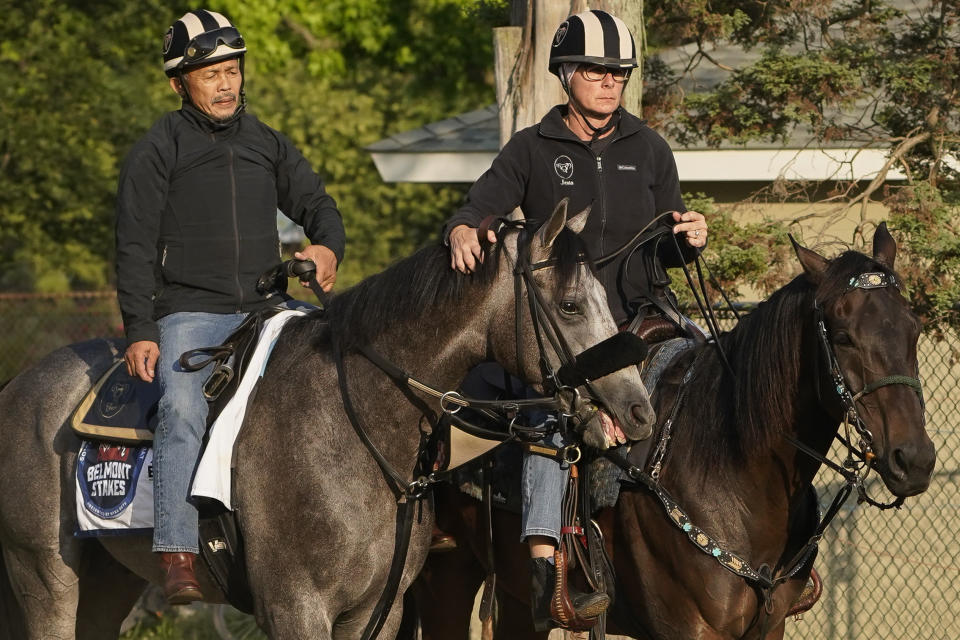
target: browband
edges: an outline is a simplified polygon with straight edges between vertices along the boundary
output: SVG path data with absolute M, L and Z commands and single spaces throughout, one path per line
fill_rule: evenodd
M 873 289 L 893 286 L 899 289 L 900 284 L 894 275 L 881 272 L 866 272 L 851 278 L 848 283 L 847 291 L 858 288 L 863 289 Z

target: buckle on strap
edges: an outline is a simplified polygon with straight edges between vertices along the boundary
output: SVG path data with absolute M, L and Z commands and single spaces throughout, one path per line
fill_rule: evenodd
M 539 444 L 532 442 L 523 442 L 521 446 L 524 452 L 531 454 L 538 455 L 550 458 L 560 462 L 565 462 L 569 464 L 576 464 L 581 458 L 581 451 L 578 445 L 574 444 L 558 448 L 548 445 Z

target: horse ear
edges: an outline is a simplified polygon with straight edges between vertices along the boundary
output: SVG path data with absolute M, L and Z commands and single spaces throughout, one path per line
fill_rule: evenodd
M 787 234 L 790 240 L 797 256 L 808 278 L 814 285 L 818 285 L 822 280 L 830 261 L 815 252 L 800 245 L 791 234 Z
M 588 206 L 586 209 L 568 218 L 566 225 L 568 229 L 579 235 L 585 226 L 589 214 L 592 207 Z
M 569 199 L 568 197 L 561 200 L 555 208 L 549 220 L 541 226 L 537 233 L 537 238 L 543 248 L 548 249 L 552 246 L 553 242 L 562 230 L 567 220 L 567 210 Z
M 887 229 L 886 222 L 881 222 L 878 226 L 873 237 L 873 253 L 875 260 L 892 269 L 894 268 L 894 263 L 896 255 L 896 243 L 894 239 Z

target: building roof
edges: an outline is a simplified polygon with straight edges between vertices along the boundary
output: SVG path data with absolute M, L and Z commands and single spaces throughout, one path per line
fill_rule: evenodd
M 670 140 L 682 182 L 731 182 L 770 181 L 782 178 L 797 180 L 830 181 L 868 180 L 874 178 L 886 162 L 886 149 L 865 147 L 849 142 L 817 143 L 810 129 L 797 128 L 792 134 L 788 144 L 765 141 L 753 141 L 742 144 L 723 143 L 717 148 L 704 145 L 681 146 Z M 472 183 L 489 167 L 499 150 L 499 127 L 497 105 L 490 106 L 396 134 L 367 147 L 383 179 L 388 182 L 405 182 Z M 731 72 L 724 68 L 743 68 L 760 57 L 756 50 L 746 51 L 734 45 L 709 46 L 706 51 L 717 64 L 702 61 L 690 68 L 697 54 L 696 44 L 667 49 L 659 54 L 661 61 L 676 70 L 685 70 L 680 85 L 685 92 L 705 91 L 722 83 Z M 911 0 L 894 0 L 894 4 L 910 14 L 918 10 Z M 894 170 L 887 174 L 887 180 L 906 179 L 902 172 Z
M 882 149 L 863 149 L 835 144 L 831 147 L 809 146 L 812 138 L 795 136 L 789 147 L 768 142 L 760 142 L 737 145 L 672 147 L 682 182 L 727 182 L 772 181 L 782 177 L 786 179 L 828 181 L 872 179 L 886 162 L 886 151 Z M 496 104 L 397 134 L 366 147 L 385 182 L 472 183 L 489 167 L 499 151 L 499 125 Z M 904 179 L 904 174 L 895 171 L 888 174 L 888 179 Z

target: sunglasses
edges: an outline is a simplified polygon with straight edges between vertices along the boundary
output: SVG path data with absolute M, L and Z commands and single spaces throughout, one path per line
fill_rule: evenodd
M 615 82 L 620 83 L 625 83 L 630 76 L 632 68 L 610 68 L 600 65 L 581 65 L 579 69 L 580 73 L 587 81 L 594 82 L 602 81 L 609 73 Z
M 191 40 L 187 45 L 184 57 L 185 61 L 192 62 L 201 60 L 212 54 L 217 48 L 221 44 L 233 49 L 242 49 L 245 45 L 243 37 L 235 27 L 224 27 L 217 30 L 203 33 Z

